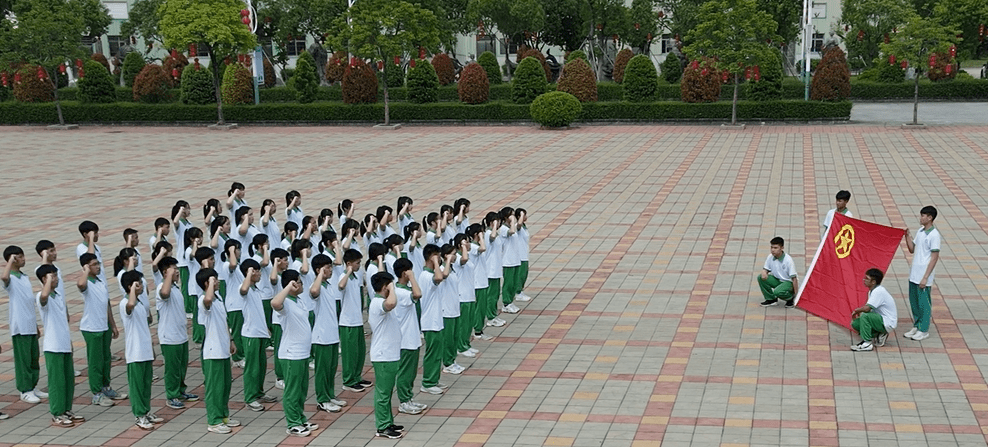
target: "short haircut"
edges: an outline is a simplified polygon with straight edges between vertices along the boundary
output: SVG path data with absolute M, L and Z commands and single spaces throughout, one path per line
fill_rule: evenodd
M 301 197 L 300 193 L 296 190 L 292 190 L 287 193 L 285 197 L 286 201 L 286 206 L 290 205 L 292 201 L 295 197 Z
M 784 247 L 785 246 L 785 242 L 783 238 L 778 236 L 777 236 L 773 238 L 772 238 L 770 242 L 771 245 L 776 245 Z
M 162 217 L 158 217 L 154 222 L 154 227 L 156 231 L 158 228 L 165 227 L 170 225 L 170 221 L 166 218 Z
M 434 255 L 440 254 L 440 247 L 434 244 L 427 244 L 423 249 L 423 257 L 427 260 Z
M 228 261 L 227 254 L 231 246 L 241 250 L 243 249 L 240 242 L 236 240 L 231 238 L 226 241 L 223 248 L 223 252 L 221 254 L 221 260 L 225 262 Z
M 90 264 L 93 260 L 97 260 L 98 258 L 95 254 L 86 252 L 88 253 L 83 253 L 79 258 L 80 266 L 84 266 Z
M 931 220 L 935 220 L 937 217 L 938 213 L 937 209 L 933 206 L 925 206 L 920 210 L 920 214 L 924 215 L 928 215 L 931 216 Z
M 288 258 L 289 256 L 289 252 L 281 248 L 277 248 L 273 250 L 272 250 L 270 255 L 270 259 L 272 260 L 282 258 Z
M 128 228 L 123 231 L 123 237 L 125 240 L 130 237 L 130 236 L 138 233 L 138 230 L 132 228 Z
M 143 274 L 136 270 L 132 270 L 124 273 L 121 277 L 120 282 L 123 287 L 125 292 L 129 294 L 130 289 L 133 284 L 142 280 L 143 278 Z
M 395 276 L 400 277 L 407 271 L 413 269 L 413 264 L 409 259 L 405 258 L 401 258 L 396 260 L 393 266 Z
M 320 253 L 313 257 L 312 262 L 311 260 L 311 265 L 313 269 L 318 270 L 322 268 L 327 265 L 332 264 L 332 260 L 329 256 Z
M 281 284 L 283 288 L 287 287 L 292 281 L 298 281 L 300 278 L 300 273 L 294 270 L 290 269 L 283 272 L 281 276 Z
M 836 200 L 843 200 L 847 201 L 851 199 L 851 194 L 849 191 L 845 190 L 841 190 L 836 193 Z
M 99 232 L 99 226 L 93 221 L 86 220 L 79 224 L 78 229 L 81 235 L 85 235 L 90 232 Z
M 865 272 L 865 275 L 869 277 L 875 281 L 877 285 L 881 285 L 884 277 L 884 273 L 877 268 L 871 268 Z
M 238 208 L 235 214 L 236 225 L 240 225 L 243 221 L 244 216 L 251 212 L 251 208 L 248 206 L 243 206 Z
M 343 259 L 344 263 L 348 263 L 361 260 L 363 256 L 359 250 L 351 248 L 346 250 L 343 255 Z
M 24 253 L 21 248 L 17 246 L 12 245 L 4 248 L 3 256 L 5 261 L 10 261 L 11 256 L 18 255 L 23 255 Z
M 36 252 L 40 255 L 44 251 L 49 249 L 54 248 L 54 243 L 48 240 L 44 239 L 39 241 L 36 245 Z
M 194 259 L 201 264 L 204 261 L 210 258 L 214 258 L 215 254 L 214 249 L 207 247 L 199 247 L 194 254 Z
M 228 192 L 228 196 L 232 195 L 235 190 L 239 189 L 241 190 L 245 190 L 245 185 L 239 182 L 233 182 L 229 191 Z
M 312 245 L 308 238 L 306 239 L 297 239 L 293 241 L 290 247 L 291 251 L 290 256 L 291 254 L 292 259 L 299 259 L 302 255 L 301 251 L 308 248 L 311 249 Z
M 371 277 L 371 284 L 374 292 L 379 293 L 385 289 L 389 284 L 393 282 L 395 278 L 390 273 L 386 272 L 378 272 Z
M 283 237 L 287 236 L 287 233 L 293 231 L 298 232 L 299 230 L 299 225 L 293 221 L 289 221 L 285 223 L 284 228 Z
M 180 203 L 176 203 L 172 208 L 171 215 L 172 219 L 174 219 L 178 216 L 181 211 L 183 207 Z
M 176 258 L 169 256 L 165 256 L 159 261 L 158 266 L 158 272 L 162 272 L 173 266 L 177 266 L 178 262 Z
M 36 269 L 36 275 L 39 280 L 43 283 L 46 275 L 54 273 L 57 273 L 57 269 L 54 265 L 50 264 L 43 264 Z
M 256 271 L 261 271 L 261 266 L 257 261 L 253 259 L 246 259 L 240 264 L 239 268 L 242 274 L 246 277 L 248 270 L 252 268 Z
M 218 273 L 214 269 L 210 268 L 203 268 L 196 274 L 195 279 L 197 285 L 205 292 L 207 287 L 208 281 L 211 277 L 218 277 Z

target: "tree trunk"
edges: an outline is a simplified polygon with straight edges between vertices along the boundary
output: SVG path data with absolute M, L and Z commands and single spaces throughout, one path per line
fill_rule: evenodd
M 390 124 L 389 107 L 388 79 L 388 68 L 387 57 L 383 55 L 382 60 L 386 61 L 383 65 L 383 80 L 384 114 L 384 125 L 386 126 Z
M 919 98 L 918 94 L 919 80 L 919 72 L 920 71 L 916 70 L 914 76 L 914 100 L 913 121 L 913 125 L 918 125 L 918 108 Z
M 732 110 L 731 125 L 736 125 L 737 117 L 737 105 L 738 101 L 739 81 L 739 74 L 735 72 L 734 87 L 732 105 Z
M 56 80 L 52 76 L 48 76 L 49 81 L 52 83 L 54 90 L 54 97 L 57 113 L 59 124 L 60 125 L 64 126 L 65 124 L 59 98 L 58 91 L 58 85 Z
M 207 46 L 210 59 L 211 70 L 213 74 L 213 78 L 214 90 L 217 103 L 218 119 L 217 125 L 224 125 L 225 121 L 223 116 L 222 103 L 219 67 L 220 62 L 217 58 L 212 46 Z

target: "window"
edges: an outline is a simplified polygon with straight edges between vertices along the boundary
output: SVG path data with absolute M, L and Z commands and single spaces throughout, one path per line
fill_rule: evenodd
M 821 52 L 823 48 L 824 34 L 822 33 L 813 33 L 812 37 L 811 46 L 811 51 L 817 53 Z
M 671 34 L 663 34 L 661 41 L 661 54 L 670 53 L 675 46 L 675 40 Z
M 102 48 L 98 39 L 90 36 L 82 36 L 80 41 L 84 51 L 88 54 L 91 54 L 95 52 L 102 53 Z
M 306 41 L 303 37 L 303 39 L 295 39 L 288 42 L 285 46 L 285 50 L 289 56 L 298 56 L 305 51 L 306 47 Z
M 823 3 L 813 2 L 812 5 L 812 11 L 811 9 L 812 18 L 819 19 L 823 19 L 827 17 L 827 4 Z
M 118 55 L 120 47 L 126 43 L 121 36 L 112 36 L 108 35 L 107 40 L 109 48 L 109 57 L 114 57 Z
M 495 45 L 491 38 L 487 36 L 483 37 L 477 36 L 476 39 L 476 56 L 478 57 L 486 51 L 490 51 L 495 54 L 497 54 L 495 50 Z

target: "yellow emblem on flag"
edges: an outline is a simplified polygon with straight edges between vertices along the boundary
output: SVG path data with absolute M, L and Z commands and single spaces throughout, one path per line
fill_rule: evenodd
M 850 255 L 853 246 L 855 241 L 854 228 L 849 224 L 845 224 L 837 233 L 834 239 L 834 243 L 836 244 L 836 253 L 839 259 L 842 259 Z

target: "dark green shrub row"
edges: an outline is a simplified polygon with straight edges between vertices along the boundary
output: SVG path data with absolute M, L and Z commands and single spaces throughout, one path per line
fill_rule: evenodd
M 153 104 L 127 103 L 105 104 L 84 104 L 74 101 L 62 101 L 62 109 L 67 123 L 190 122 L 208 124 L 216 121 L 216 109 L 214 105 Z M 323 123 L 344 122 L 379 122 L 383 120 L 383 104 L 348 105 L 336 102 L 318 102 L 309 104 L 288 103 L 282 104 L 263 103 L 256 106 L 224 106 L 224 117 L 231 122 L 319 122 Z M 615 101 L 603 103 L 584 103 L 577 121 L 620 120 L 644 121 L 683 120 L 729 120 L 732 105 L 727 102 L 696 104 L 668 101 L 664 102 L 632 103 Z M 417 104 L 402 102 L 391 104 L 391 120 L 398 122 L 447 120 L 456 121 L 514 121 L 531 119 L 529 105 L 499 101 L 476 105 L 469 105 L 456 102 Z M 739 102 L 738 117 L 743 120 L 814 120 L 849 119 L 851 108 L 851 102 L 820 102 L 782 101 L 748 102 Z M 31 103 L 5 102 L 0 105 L 0 125 L 56 123 L 57 117 L 53 103 Z

